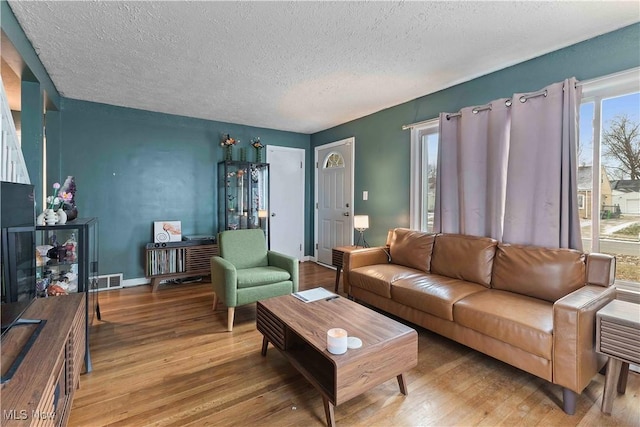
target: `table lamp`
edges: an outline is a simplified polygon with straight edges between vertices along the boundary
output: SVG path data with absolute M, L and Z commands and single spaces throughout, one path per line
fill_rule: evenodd
M 359 233 L 359 235 L 356 243 L 356 247 L 359 246 L 361 239 L 364 247 L 369 247 L 369 246 L 364 237 L 364 231 L 369 228 L 369 219 L 368 215 L 354 215 L 354 227 Z
M 268 216 L 268 211 L 263 209 L 259 209 L 258 211 L 258 215 L 259 223 L 260 228 L 264 230 L 265 226 L 265 221 Z

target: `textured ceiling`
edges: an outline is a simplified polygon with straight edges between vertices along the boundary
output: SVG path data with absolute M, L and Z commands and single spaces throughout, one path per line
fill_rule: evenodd
M 65 97 L 166 113 L 306 133 L 316 132 L 628 25 L 640 21 L 640 7 L 637 1 L 453 2 L 315 2 L 21 1 L 9 0 L 9 4 L 60 93 Z

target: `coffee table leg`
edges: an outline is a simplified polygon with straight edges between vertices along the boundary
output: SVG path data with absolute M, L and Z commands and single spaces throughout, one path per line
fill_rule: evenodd
M 406 384 L 405 377 L 404 379 L 404 374 L 401 374 L 397 376 L 397 379 L 401 393 L 404 395 L 408 395 L 408 390 Z
M 334 405 L 325 397 L 323 395 L 323 401 L 325 412 L 328 427 L 335 427 Z
M 266 337 L 267 336 L 263 336 L 262 348 L 261 352 L 262 356 L 266 356 L 268 345 L 268 341 Z

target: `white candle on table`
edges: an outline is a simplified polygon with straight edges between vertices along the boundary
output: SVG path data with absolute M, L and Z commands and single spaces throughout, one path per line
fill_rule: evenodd
M 347 350 L 348 336 L 347 331 L 341 328 L 333 328 L 327 331 L 327 349 L 330 353 L 335 354 L 344 354 Z

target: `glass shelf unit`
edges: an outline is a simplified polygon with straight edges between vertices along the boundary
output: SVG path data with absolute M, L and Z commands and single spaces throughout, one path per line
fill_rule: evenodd
M 234 161 L 223 161 L 218 164 L 218 221 L 219 230 L 254 229 L 262 229 L 269 242 L 269 163 L 258 163 Z
M 43 288 L 57 284 L 68 293 L 84 292 L 86 297 L 85 315 L 86 319 L 85 342 L 85 366 L 86 372 L 92 372 L 92 367 L 89 349 L 89 329 L 94 313 L 100 318 L 97 287 L 98 277 L 98 218 L 78 218 L 65 224 L 57 225 L 36 226 L 36 273 L 37 289 L 41 296 L 47 296 L 47 289 Z

